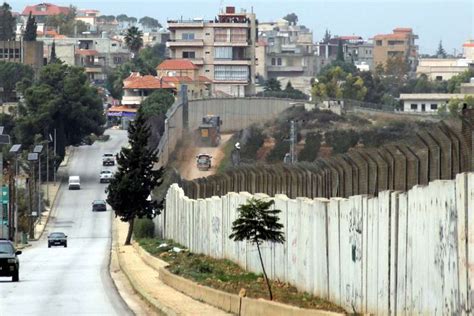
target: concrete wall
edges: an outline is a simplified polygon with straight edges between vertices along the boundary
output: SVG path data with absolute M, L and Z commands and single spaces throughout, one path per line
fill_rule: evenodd
M 467 314 L 474 306 L 474 182 L 474 173 L 458 174 L 455 180 L 439 180 L 431 182 L 428 186 L 416 186 L 406 193 L 385 191 L 375 198 L 359 195 L 348 198 L 316 199 L 300 198 L 290 199 L 283 195 L 275 195 L 275 208 L 281 210 L 280 217 L 286 239 L 285 244 L 264 243 L 262 255 L 270 278 L 291 282 L 301 290 L 323 297 L 343 306 L 347 311 L 367 312 L 378 314 Z M 244 268 L 259 273 L 261 269 L 255 246 L 244 242 L 234 242 L 229 239 L 232 222 L 237 218 L 237 207 L 253 196 L 246 192 L 237 193 L 231 192 L 223 196 L 197 200 L 186 197 L 182 189 L 175 183 L 168 191 L 164 213 L 155 218 L 155 224 L 162 237 L 173 239 L 187 247 L 193 252 L 232 260 Z M 267 197 L 258 193 L 256 197 Z

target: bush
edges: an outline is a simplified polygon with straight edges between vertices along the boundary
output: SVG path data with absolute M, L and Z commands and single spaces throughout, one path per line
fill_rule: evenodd
M 318 156 L 319 150 L 320 150 L 321 142 L 322 138 L 320 134 L 316 132 L 311 132 L 306 135 L 305 144 L 304 148 L 301 151 L 298 156 L 298 160 L 301 161 L 306 161 L 311 162 L 315 160 Z
M 140 219 L 136 219 L 134 223 L 134 234 L 135 238 L 153 238 L 154 236 L 154 225 L 153 221 L 147 218 L 144 218 Z
M 241 143 L 241 158 L 248 160 L 256 160 L 258 151 L 264 143 L 265 137 L 264 137 L 262 129 L 256 126 L 252 126 L 247 129 L 243 131 L 240 141 Z
M 354 130 L 336 130 L 325 133 L 327 143 L 332 147 L 335 154 L 346 153 L 349 149 L 357 144 L 359 140 L 359 134 Z

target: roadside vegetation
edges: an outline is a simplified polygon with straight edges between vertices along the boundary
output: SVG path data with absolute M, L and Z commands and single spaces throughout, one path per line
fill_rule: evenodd
M 170 272 L 198 283 L 219 290 L 238 295 L 241 289 L 246 289 L 246 297 L 255 298 L 268 298 L 268 292 L 267 285 L 264 279 L 263 275 L 246 271 L 230 260 L 222 259 L 216 259 L 200 254 L 195 254 L 185 250 L 178 253 L 171 250 L 175 247 L 182 249 L 185 248 L 170 240 L 164 240 L 156 238 L 145 238 L 136 240 L 140 245 L 151 254 L 165 261 L 170 265 L 167 268 Z M 313 296 L 304 292 L 300 292 L 293 286 L 287 283 L 276 280 L 270 280 L 273 293 L 273 300 L 281 303 L 288 304 L 304 308 L 319 309 L 336 312 L 346 312 L 342 308 L 325 300 Z

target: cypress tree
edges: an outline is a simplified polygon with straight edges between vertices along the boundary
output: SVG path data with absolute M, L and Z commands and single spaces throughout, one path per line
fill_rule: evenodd
M 338 47 L 336 60 L 339 61 L 344 62 L 344 56 L 342 40 L 339 40 L 338 43 Z
M 55 50 L 55 42 L 54 39 L 51 47 L 50 64 L 55 63 L 58 61 Z
M 2 6 L 0 8 L 0 41 L 7 41 L 14 40 L 15 38 L 15 19 L 12 14 L 10 5 L 5 2 L 4 2 Z
M 36 41 L 37 35 L 37 24 L 35 18 L 36 17 L 33 17 L 31 12 L 30 11 L 26 26 L 26 28 L 24 36 L 24 40 L 27 41 Z

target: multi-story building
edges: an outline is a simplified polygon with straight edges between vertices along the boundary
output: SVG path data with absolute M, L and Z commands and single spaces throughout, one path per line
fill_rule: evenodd
M 43 54 L 43 41 L 33 41 L 29 42 L 25 41 L 0 41 L 0 61 L 20 63 L 31 66 L 36 73 L 44 65 Z
M 262 72 L 265 78 L 280 78 L 278 77 L 291 78 L 315 75 L 315 59 L 314 52 L 313 33 L 309 29 L 302 25 L 291 25 L 287 20 L 281 19 L 276 22 L 259 23 L 259 42 L 264 43 L 263 47 L 265 51 L 265 61 L 258 60 L 259 73 Z M 263 70 L 261 70 L 262 66 L 263 63 Z
M 345 60 L 354 63 L 360 70 L 364 71 L 373 70 L 373 43 L 370 41 L 365 41 L 361 36 L 353 35 L 347 36 L 336 36 L 327 41 L 322 41 L 317 43 L 316 56 L 317 54 L 316 67 L 318 73 L 325 65 L 329 64 L 337 58 L 339 43 L 341 43 L 343 50 Z
M 463 57 L 467 59 L 474 60 L 474 39 L 473 39 L 466 41 L 463 45 Z
M 424 74 L 431 80 L 438 80 L 438 81 L 451 79 L 452 77 L 468 70 L 470 66 L 474 63 L 474 61 L 469 59 L 447 58 L 423 58 L 418 60 L 418 65 L 416 71 L 417 76 Z
M 212 82 L 212 95 L 223 95 L 240 96 L 251 95 L 255 93 L 255 79 L 256 69 L 255 52 L 257 36 L 257 30 L 255 14 L 246 12 L 236 13 L 234 7 L 228 7 L 213 20 L 204 20 L 200 18 L 189 20 L 168 20 L 168 27 L 170 34 L 170 39 L 167 45 L 169 49 L 171 59 L 187 59 L 191 61 L 198 67 L 199 75 L 208 77 Z
M 176 87 L 161 80 L 157 77 L 149 75 L 142 76 L 137 72 L 132 72 L 130 76 L 123 81 L 123 87 L 124 95 L 122 99 L 122 104 L 133 108 L 137 108 L 141 103 L 148 96 L 155 91 L 159 89 L 164 89 L 168 90 L 173 93 L 176 93 Z
M 410 68 L 410 72 L 414 73 L 416 71 L 418 55 L 418 47 L 415 43 L 415 41 L 419 36 L 414 34 L 412 28 L 395 28 L 392 34 L 383 34 L 375 35 L 373 39 L 374 41 L 373 58 L 374 62 L 374 66 L 381 65 L 386 65 L 388 59 L 400 57 L 407 62 Z
M 24 27 L 26 26 L 26 22 L 30 13 L 34 16 L 37 24 L 37 30 L 41 32 L 45 32 L 45 24 L 48 18 L 48 17 L 57 15 L 62 14 L 66 15 L 70 13 L 70 7 L 58 6 L 53 4 L 47 3 L 41 3 L 39 4 L 26 6 L 21 15 L 22 18 L 20 24 Z
M 92 82 L 101 83 L 106 79 L 108 73 L 113 69 L 119 66 L 130 59 L 130 54 L 128 50 L 121 41 L 105 37 L 99 38 L 89 38 L 85 37 L 77 38 L 58 37 L 54 38 L 45 37 L 40 39 L 45 43 L 44 57 L 50 59 L 51 49 L 54 40 L 55 46 L 56 56 L 66 64 L 71 65 L 84 67 L 85 71 Z
M 97 10 L 87 9 L 79 9 L 75 18 L 75 20 L 84 22 L 85 23 L 91 26 L 95 26 L 96 24 L 96 19 L 100 14 L 101 13 Z

